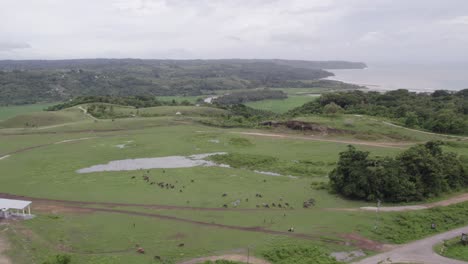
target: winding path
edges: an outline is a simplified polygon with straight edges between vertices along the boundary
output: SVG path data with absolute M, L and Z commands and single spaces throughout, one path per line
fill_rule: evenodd
M 467 264 L 468 262 L 446 258 L 439 255 L 432 250 L 434 246 L 444 241 L 461 235 L 461 233 L 468 233 L 468 226 L 460 228 L 456 229 L 420 240 L 399 246 L 387 252 L 370 257 L 357 262 L 353 262 L 353 264 L 375 264 L 379 263 L 383 264 L 392 263 L 411 263 L 434 264 Z

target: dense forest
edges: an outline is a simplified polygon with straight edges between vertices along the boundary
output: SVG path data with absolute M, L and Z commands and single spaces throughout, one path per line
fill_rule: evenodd
M 61 101 L 80 96 L 126 96 L 149 95 L 155 96 L 172 95 L 194 95 L 211 94 L 217 90 L 248 89 L 262 87 L 316 87 L 319 79 L 334 75 L 322 69 L 364 68 L 366 64 L 336 61 L 326 62 L 279 60 L 147 60 L 125 59 L 96 59 L 94 60 L 32 61 L 0 61 L 0 105 L 26 104 L 49 101 Z M 340 82 L 328 81 L 319 83 L 324 86 L 337 87 L 346 85 Z
M 287 99 L 287 94 L 280 90 L 261 89 L 263 90 L 240 91 L 238 92 L 233 92 L 229 94 L 219 97 L 214 100 L 214 103 L 225 105 L 226 104 L 240 104 L 252 101 L 259 101 L 269 99 Z
M 439 91 L 432 93 L 416 93 L 401 89 L 384 93 L 355 91 L 346 92 L 328 93 L 322 95 L 319 100 L 308 103 L 291 111 L 289 114 L 293 116 L 312 114 L 324 114 L 342 112 L 350 114 L 359 114 L 384 117 L 398 121 L 404 125 L 411 128 L 420 128 L 439 133 L 462 134 L 468 134 L 468 89 L 462 90 L 457 92 Z
M 453 153 L 444 153 L 439 142 L 429 142 L 423 145 L 414 146 L 394 158 L 388 157 L 380 158 L 369 157 L 369 152 L 360 151 L 351 146 L 344 152 L 340 153 L 340 157 L 336 168 L 329 174 L 331 189 L 349 198 L 373 201 L 378 199 L 388 202 L 401 202 L 418 201 L 460 189 L 468 185 L 468 173 L 457 155 Z

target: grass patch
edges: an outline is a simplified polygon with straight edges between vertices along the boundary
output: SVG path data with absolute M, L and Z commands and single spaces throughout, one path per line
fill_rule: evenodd
M 308 264 L 312 263 L 317 264 L 336 264 L 340 263 L 319 248 L 315 247 L 288 246 L 287 246 L 281 247 L 264 252 L 263 255 L 266 259 L 276 264 L 289 264 L 293 263 L 296 264 Z
M 271 99 L 253 102 L 248 102 L 244 104 L 248 106 L 257 109 L 270 111 L 276 113 L 284 113 L 297 107 L 301 106 L 306 103 L 317 99 L 319 97 L 306 95 L 300 96 L 290 96 L 285 99 Z
M 330 163 L 325 163 L 321 161 L 303 160 L 281 160 L 275 157 L 266 155 L 240 154 L 241 153 L 230 153 L 226 155 L 216 155 L 209 158 L 217 163 L 226 164 L 234 168 L 238 168 L 245 169 L 278 173 L 283 175 L 302 176 L 322 176 L 327 174 Z
M 373 239 L 374 238 L 392 243 L 400 244 L 415 240 L 459 227 L 468 224 L 468 203 L 467 202 L 444 207 L 438 207 L 425 210 L 417 211 L 384 214 L 377 220 L 380 221 L 379 228 L 371 230 Z M 436 228 L 432 230 L 431 226 L 432 222 L 436 224 Z
M 457 237 L 450 240 L 447 240 L 442 243 L 434 247 L 435 252 L 445 257 L 461 260 L 466 261 L 468 261 L 468 246 L 463 244 L 460 240 L 460 237 Z

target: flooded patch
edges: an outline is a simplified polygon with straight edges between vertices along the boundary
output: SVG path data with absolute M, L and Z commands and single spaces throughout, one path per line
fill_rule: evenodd
M 210 139 L 212 140 L 208 140 L 208 142 L 218 144 L 220 143 L 220 140 L 216 139 Z
M 330 255 L 335 258 L 337 261 L 348 262 L 349 262 L 357 258 L 366 256 L 366 254 L 361 250 L 355 250 L 357 251 L 343 252 L 335 252 Z
M 131 159 L 111 161 L 106 164 L 95 165 L 90 167 L 77 170 L 78 173 L 86 173 L 110 171 L 127 171 L 145 169 L 154 169 L 187 168 L 201 166 L 210 166 L 229 167 L 228 165 L 220 164 L 215 163 L 211 161 L 203 160 L 206 158 L 213 155 L 224 155 L 228 153 L 222 152 L 214 153 L 198 154 L 190 156 L 172 156 L 153 158 L 147 158 Z
M 1 157 L 0 156 L 0 160 L 6 159 L 6 158 L 10 157 L 10 155 L 6 155 Z
M 254 170 L 255 173 L 271 176 L 278 177 L 283 177 L 286 176 L 278 173 L 273 172 L 263 171 Z M 298 179 L 298 177 L 297 176 L 287 175 L 286 177 L 290 178 L 291 179 Z

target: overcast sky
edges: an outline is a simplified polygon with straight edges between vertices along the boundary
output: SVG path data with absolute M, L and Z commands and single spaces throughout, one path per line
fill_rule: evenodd
M 468 61 L 468 0 L 73 0 L 0 0 L 0 59 L 50 59 L 112 57 L 191 59 L 196 58 L 283 58 L 291 59 L 326 60 L 336 59 L 362 61 Z

